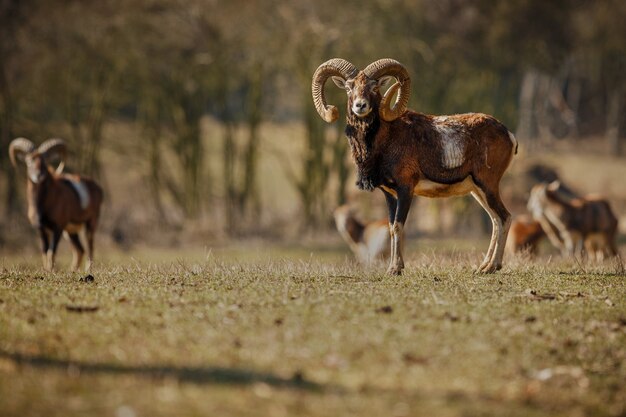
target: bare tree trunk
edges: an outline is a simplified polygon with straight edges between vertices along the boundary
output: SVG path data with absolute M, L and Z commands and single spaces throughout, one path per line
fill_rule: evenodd
M 326 210 L 326 202 L 324 197 L 324 193 L 328 181 L 329 167 L 325 161 L 324 155 L 324 151 L 326 143 L 323 127 L 319 118 L 313 107 L 309 104 L 310 100 L 310 94 L 307 89 L 305 96 L 305 120 L 307 144 L 305 152 L 301 183 L 300 189 L 302 193 L 302 202 L 304 206 L 304 228 L 308 229 L 312 229 L 319 225 L 324 217 Z
M 183 162 L 185 166 L 184 170 L 185 176 L 184 180 L 186 193 L 186 203 L 187 213 L 192 217 L 197 216 L 200 202 L 199 187 L 199 180 L 202 164 L 202 149 L 200 139 L 200 135 L 199 120 L 188 120 L 189 125 L 187 129 L 187 133 L 184 138 Z
M 531 146 L 537 138 L 538 134 L 537 123 L 535 113 L 535 104 L 539 81 L 539 76 L 538 72 L 534 70 L 530 70 L 524 74 L 520 90 L 519 119 L 516 135 L 519 139 L 526 141 Z
M 338 182 L 337 195 L 337 200 L 336 202 L 338 206 L 346 203 L 347 199 L 346 191 L 348 178 L 350 173 L 348 166 L 346 163 L 346 158 L 348 151 L 347 141 L 341 129 L 337 128 L 336 131 L 336 136 L 333 148 L 333 166 L 336 173 Z
M 538 134 L 538 138 L 542 143 L 546 142 L 549 143 L 553 141 L 554 137 L 551 130 L 551 119 L 549 114 L 550 98 L 550 93 L 552 89 L 552 77 L 544 74 L 539 74 L 538 79 L 538 85 L 535 91 L 535 109 L 534 113 L 536 120 Z
M 0 172 L 6 179 L 6 193 L 4 196 L 5 216 L 8 218 L 20 210 L 20 205 L 18 198 L 16 176 L 15 170 L 10 165 L 7 150 L 10 142 L 13 137 L 14 107 L 14 102 L 8 78 L 8 71 L 9 59 L 13 51 L 15 42 L 14 35 L 18 20 L 19 15 L 21 14 L 20 3 L 18 0 L 9 0 L 3 2 L 0 10 Z
M 148 170 L 147 174 L 152 204 L 155 208 L 159 221 L 163 222 L 167 222 L 161 196 L 161 172 L 163 168 L 161 164 L 161 154 L 159 146 L 161 141 L 161 115 L 159 99 L 155 97 L 151 97 L 144 100 L 143 104 L 140 109 L 140 116 L 142 125 L 143 135 L 148 140 L 148 150 L 147 154 L 148 162 Z
M 573 139 L 579 139 L 580 135 L 579 126 L 578 119 L 579 121 L 579 114 L 580 104 L 582 93 L 582 81 L 579 77 L 575 76 L 571 76 L 567 90 L 567 103 L 572 112 L 574 120 L 573 126 L 570 134 Z
M 20 210 L 20 206 L 17 195 L 17 187 L 15 171 L 10 165 L 7 150 L 13 135 L 12 131 L 13 119 L 13 100 L 8 83 L 5 65 L 6 61 L 5 57 L 2 57 L 0 68 L 0 143 L 0 170 L 6 178 L 6 187 L 5 202 L 6 216 L 9 217 Z M 0 54 L 4 50 L 0 46 Z
M 623 105 L 623 96 L 621 90 L 617 88 L 610 91 L 608 97 L 606 123 L 606 131 L 605 136 L 608 143 L 611 154 L 616 155 L 621 155 L 622 153 L 621 126 L 623 113 L 622 109 Z
M 225 65 L 217 70 L 223 80 L 218 86 L 216 93 L 218 99 L 217 106 L 220 120 L 223 126 L 222 143 L 222 172 L 221 181 L 223 185 L 223 199 L 224 221 L 225 233 L 231 235 L 237 234 L 239 229 L 238 216 L 239 218 L 238 207 L 236 167 L 237 149 L 235 138 L 235 123 L 234 116 L 230 108 L 228 100 L 230 93 L 230 87 L 228 81 L 228 69 Z
M 76 153 L 79 157 L 79 161 L 75 167 L 80 171 L 83 167 L 83 161 L 80 160 L 81 156 L 85 154 L 86 145 L 83 134 L 81 123 L 80 109 L 81 105 L 79 96 L 75 94 L 69 94 L 66 103 L 67 120 L 69 121 L 73 146 L 76 150 Z
M 259 128 L 262 117 L 263 85 L 264 72 L 260 64 L 252 73 L 250 78 L 250 88 L 248 92 L 247 107 L 248 140 L 243 157 L 243 179 L 240 194 L 240 213 L 243 215 L 250 214 L 251 204 L 252 202 L 255 209 L 253 215 L 256 219 L 260 214 L 260 205 L 256 180 L 256 175 L 258 164 L 258 155 L 260 141 Z
M 87 124 L 88 136 L 87 150 L 83 158 L 83 167 L 81 171 L 91 176 L 100 177 L 101 171 L 99 156 L 102 137 L 103 124 L 107 114 L 107 97 L 111 82 L 110 76 L 106 74 L 102 70 L 92 99 L 90 112 L 86 120 Z
M 149 148 L 148 152 L 149 164 L 149 174 L 150 194 L 159 219 L 161 221 L 167 222 L 160 193 L 161 185 L 160 177 L 161 165 L 161 153 L 159 148 L 160 138 L 160 124 L 153 125 L 149 134 Z
M 201 113 L 198 106 L 198 97 L 193 96 L 184 96 L 175 98 L 170 108 L 174 122 L 176 136 L 174 145 L 175 151 L 181 166 L 182 174 L 182 184 L 181 188 L 184 190 L 183 199 L 184 203 L 182 208 L 188 216 L 193 218 L 198 214 L 200 202 L 199 187 L 200 174 L 202 171 L 202 153 L 200 121 Z
M 225 190 L 225 222 L 228 234 L 235 234 L 237 231 L 237 225 L 236 200 L 237 200 L 235 184 L 235 155 L 236 149 L 234 135 L 234 126 L 232 121 L 225 118 L 223 121 L 224 125 L 223 148 L 223 178 Z

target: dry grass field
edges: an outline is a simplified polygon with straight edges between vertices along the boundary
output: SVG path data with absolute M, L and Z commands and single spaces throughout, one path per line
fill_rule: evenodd
M 400 277 L 385 276 L 383 264 L 367 270 L 353 263 L 343 246 L 307 247 L 270 246 L 262 243 L 212 249 L 164 251 L 106 252 L 93 272 L 93 282 L 82 273 L 65 272 L 69 257 L 62 255 L 59 273 L 42 273 L 36 257 L 6 256 L 0 260 L 0 416 L 14 416 L 320 416 L 625 416 L 626 404 L 626 283 L 615 262 L 587 266 L 546 257 L 533 261 L 513 258 L 499 274 L 484 276 L 471 273 L 486 242 L 417 241 L 409 248 L 406 274 Z

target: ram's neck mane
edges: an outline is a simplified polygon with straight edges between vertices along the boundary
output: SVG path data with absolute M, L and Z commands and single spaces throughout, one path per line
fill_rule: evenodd
M 377 109 L 373 109 L 369 116 L 362 118 L 358 118 L 348 111 L 347 124 L 345 132 L 349 142 L 353 158 L 356 164 L 358 177 L 357 184 L 359 188 L 371 191 L 378 185 L 377 181 L 370 168 L 371 164 L 370 157 L 374 142 L 375 136 L 380 126 L 380 121 L 377 115 Z

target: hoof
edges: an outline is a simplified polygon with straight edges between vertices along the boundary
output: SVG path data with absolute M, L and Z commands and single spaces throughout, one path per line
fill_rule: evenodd
M 387 273 L 387 274 L 396 276 L 400 276 L 402 273 L 402 271 L 403 267 L 397 266 L 392 266 L 388 268 Z
M 493 273 L 502 269 L 502 265 L 501 263 L 497 264 L 492 263 L 491 260 L 484 260 L 480 265 L 475 272 L 478 273 Z
M 487 274 L 495 273 L 499 268 L 495 265 L 491 264 L 487 264 L 478 268 L 476 272 L 478 273 Z

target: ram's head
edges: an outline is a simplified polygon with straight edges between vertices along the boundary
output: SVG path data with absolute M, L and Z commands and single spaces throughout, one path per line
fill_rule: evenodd
M 410 93 L 410 78 L 407 71 L 403 65 L 392 59 L 381 59 L 374 62 L 361 71 L 344 59 L 334 58 L 320 65 L 313 75 L 312 88 L 313 100 L 316 108 L 322 119 L 329 123 L 336 121 L 339 115 L 337 107 L 327 104 L 324 93 L 324 85 L 330 77 L 339 88 L 345 89 L 348 96 L 348 111 L 357 117 L 361 118 L 369 116 L 371 112 L 377 109 L 381 118 L 386 121 L 393 121 L 402 115 L 406 110 Z M 398 80 L 383 96 L 380 91 L 391 78 Z M 399 92 L 393 105 L 391 104 L 392 98 Z
M 56 169 L 56 173 L 59 174 L 63 171 L 67 152 L 67 148 L 65 142 L 61 139 L 49 139 L 43 142 L 37 149 L 31 141 L 25 138 L 16 138 L 10 143 L 9 150 L 9 155 L 13 166 L 17 166 L 17 160 L 22 161 L 26 164 L 28 178 L 35 184 L 40 183 L 47 173 L 47 162 L 56 157 L 61 161 Z

